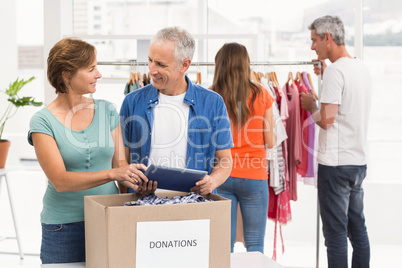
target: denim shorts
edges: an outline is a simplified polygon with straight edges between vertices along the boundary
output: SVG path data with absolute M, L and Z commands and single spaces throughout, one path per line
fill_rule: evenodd
M 42 240 L 40 257 L 42 264 L 59 263 L 81 262 L 85 262 L 85 228 L 83 220 L 82 222 L 63 224 L 46 224 L 42 223 Z

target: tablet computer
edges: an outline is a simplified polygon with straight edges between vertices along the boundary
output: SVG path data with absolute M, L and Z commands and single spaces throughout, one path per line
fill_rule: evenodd
M 158 181 L 158 188 L 177 191 L 190 192 L 190 189 L 194 186 L 196 182 L 200 180 L 206 175 L 207 175 L 207 171 L 202 171 L 190 169 L 177 168 L 167 167 L 158 166 L 151 164 L 145 172 L 144 174 L 149 180 Z

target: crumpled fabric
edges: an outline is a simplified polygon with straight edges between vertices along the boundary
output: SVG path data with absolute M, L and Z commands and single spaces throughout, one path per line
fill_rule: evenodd
M 190 193 L 184 196 L 175 196 L 171 198 L 163 197 L 158 196 L 153 193 L 148 194 L 141 197 L 136 201 L 132 201 L 126 202 L 123 204 L 126 206 L 142 206 L 153 205 L 174 204 L 199 203 L 200 202 L 211 202 L 214 200 L 207 199 L 200 195 L 192 192 L 190 192 Z

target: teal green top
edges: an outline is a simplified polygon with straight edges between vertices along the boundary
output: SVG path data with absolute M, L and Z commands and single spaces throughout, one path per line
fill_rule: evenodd
M 66 170 L 76 172 L 95 172 L 112 168 L 112 159 L 114 152 L 114 143 L 110 132 L 119 125 L 119 116 L 113 104 L 104 100 L 94 100 L 95 106 L 95 111 L 93 120 L 90 125 L 86 129 L 79 131 L 75 131 L 65 127 L 46 107 L 35 113 L 30 122 L 30 129 L 28 133 L 28 142 L 33 145 L 31 134 L 37 132 L 46 134 L 54 138 L 62 156 Z M 70 223 L 84 221 L 84 196 L 89 195 L 95 195 L 116 194 L 119 192 L 114 181 L 87 190 L 77 191 L 57 192 L 53 185 L 48 180 L 48 185 L 43 200 L 43 208 L 41 214 L 41 222 L 47 224 L 57 224 Z

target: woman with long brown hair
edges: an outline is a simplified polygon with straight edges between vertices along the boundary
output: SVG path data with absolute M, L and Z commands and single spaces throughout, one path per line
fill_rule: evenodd
M 275 145 L 276 139 L 274 132 L 274 122 L 272 114 L 272 106 L 273 100 L 269 93 L 258 84 L 251 81 L 250 61 L 247 49 L 243 45 L 236 43 L 226 43 L 218 52 L 215 57 L 215 69 L 213 82 L 211 89 L 220 94 L 225 101 L 231 123 L 234 146 L 231 150 L 233 165 L 230 177 L 217 190 L 217 194 L 232 200 L 231 211 L 231 250 L 233 251 L 236 235 L 237 205 L 240 204 L 244 228 L 244 238 L 247 251 L 264 251 L 264 240 L 268 207 L 268 177 L 266 153 L 266 147 L 271 148 Z

